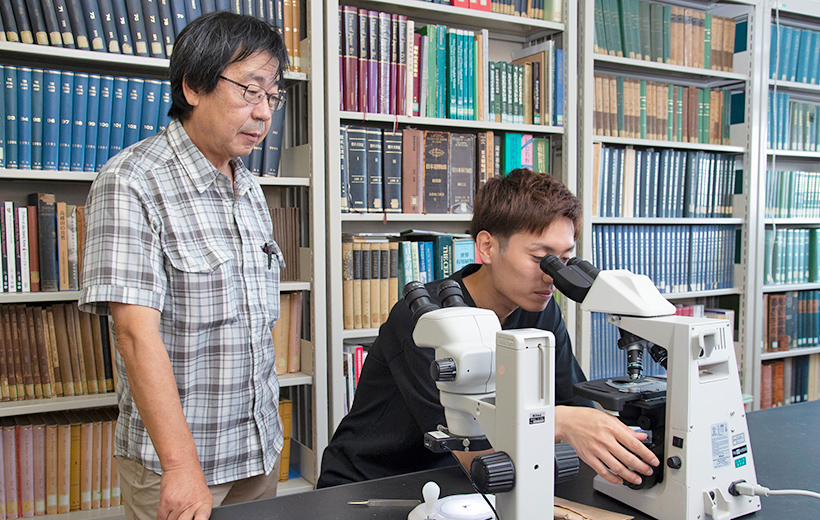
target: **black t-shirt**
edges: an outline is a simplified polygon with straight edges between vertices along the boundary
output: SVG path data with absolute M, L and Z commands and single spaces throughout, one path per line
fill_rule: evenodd
M 429 367 L 434 358 L 434 349 L 417 347 L 412 338 L 414 324 L 411 311 L 402 298 L 393 308 L 387 321 L 381 326 L 378 337 L 370 348 L 361 373 L 352 408 L 339 426 L 324 453 L 318 488 L 402 474 L 455 464 L 455 459 L 449 454 L 435 454 L 423 446 L 423 434 L 445 424 L 444 410 L 439 400 L 439 392 L 429 372 Z M 586 380 L 572 352 L 570 340 L 558 306 L 552 299 L 543 312 L 530 312 L 517 308 L 505 321 L 502 329 L 536 328 L 553 332 L 556 342 L 556 405 L 577 405 L 592 406 L 591 401 L 573 395 L 573 384 Z M 461 285 L 466 305 L 476 307 L 463 282 L 463 278 L 477 271 L 481 266 L 474 263 L 449 277 Z M 426 285 L 432 299 L 437 303 L 439 280 Z

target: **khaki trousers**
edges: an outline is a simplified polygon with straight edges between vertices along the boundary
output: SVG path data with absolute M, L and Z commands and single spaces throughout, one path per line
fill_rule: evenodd
M 159 502 L 160 484 L 161 476 L 126 458 L 118 456 L 115 457 L 120 478 L 120 489 L 127 520 L 156 520 Z M 208 486 L 214 498 L 214 507 L 245 502 L 260 499 L 275 497 L 278 485 L 279 467 L 278 457 L 273 471 L 268 475 L 260 475 L 224 484 Z

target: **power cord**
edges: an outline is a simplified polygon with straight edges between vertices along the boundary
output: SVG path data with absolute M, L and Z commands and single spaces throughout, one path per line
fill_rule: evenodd
M 820 493 L 804 490 L 787 489 L 781 490 L 772 490 L 761 485 L 753 484 L 743 481 L 731 483 L 729 491 L 732 495 L 757 496 L 764 496 L 764 497 L 780 495 L 800 495 L 820 499 Z
M 497 512 L 494 507 L 485 494 L 479 491 L 470 473 L 461 463 L 461 462 L 456 455 L 452 450 L 448 450 L 456 461 L 457 465 L 462 471 L 465 475 L 469 481 L 475 492 L 479 494 L 484 500 L 490 508 L 493 513 L 495 519 L 501 520 Z

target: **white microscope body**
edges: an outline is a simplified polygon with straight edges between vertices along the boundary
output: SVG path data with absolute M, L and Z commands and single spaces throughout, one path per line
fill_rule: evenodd
M 582 301 L 581 310 L 608 313 L 608 322 L 668 352 L 665 406 L 661 395 L 657 417 L 649 421 L 661 438 L 660 466 L 654 472 L 661 472 L 654 487 L 634 489 L 626 485 L 614 485 L 596 475 L 593 487 L 659 520 L 729 520 L 757 511 L 761 508 L 759 497 L 735 496 L 730 491 L 733 482 L 742 481 L 757 484 L 732 337 L 733 325 L 726 320 L 673 316 L 675 307 L 660 295 L 649 278 L 623 270 L 596 272 L 593 283 Z M 634 402 L 637 410 L 649 408 L 658 397 L 652 395 Z M 610 392 L 615 394 L 628 392 L 630 384 L 609 382 Z
M 536 329 L 501 331 L 500 323 L 492 311 L 464 306 L 441 308 L 427 312 L 419 317 L 413 335 L 416 346 L 434 348 L 439 375 L 437 383 L 450 434 L 461 437 L 486 437 L 496 452 L 505 452 L 512 463 L 512 473 L 508 466 L 489 479 L 509 484 L 515 475 L 512 490 L 496 493 L 495 502 L 499 517 L 505 520 L 519 520 L 541 518 L 552 512 L 554 481 L 554 387 L 553 383 L 555 343 L 552 333 Z M 470 449 L 467 440 L 462 447 Z

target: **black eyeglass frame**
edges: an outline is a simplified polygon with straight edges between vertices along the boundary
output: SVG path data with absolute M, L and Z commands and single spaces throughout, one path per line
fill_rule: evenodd
M 227 77 L 220 75 L 219 78 L 229 82 L 244 89 L 243 92 L 243 98 L 247 102 L 254 105 L 261 103 L 263 98 L 259 98 L 255 100 L 248 98 L 248 92 L 251 87 L 258 88 L 264 95 L 267 98 L 269 107 L 272 112 L 276 112 L 284 107 L 286 102 L 287 96 L 287 92 L 280 92 L 276 94 L 270 94 L 260 86 L 254 84 L 244 85 Z

